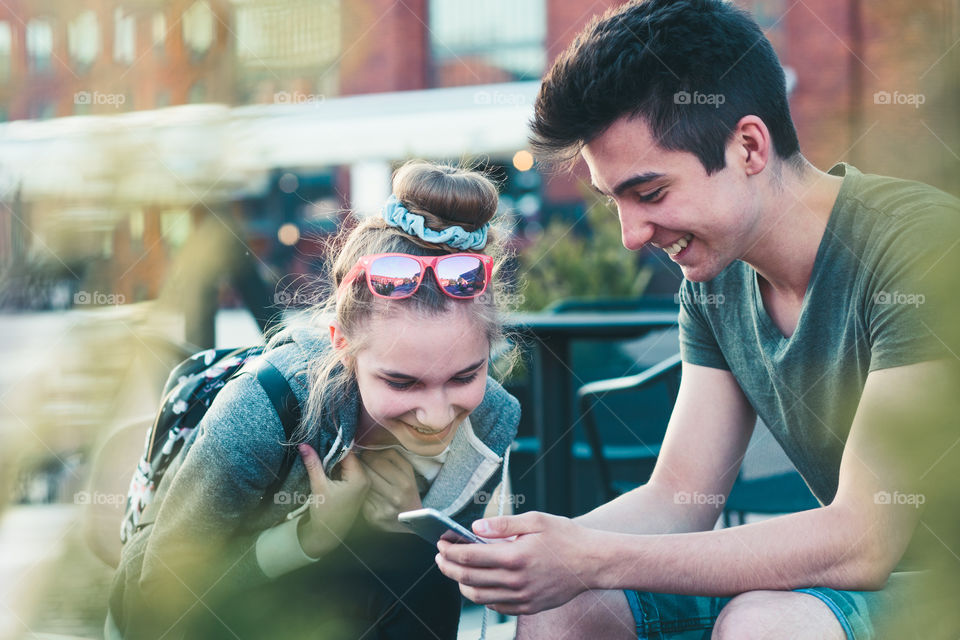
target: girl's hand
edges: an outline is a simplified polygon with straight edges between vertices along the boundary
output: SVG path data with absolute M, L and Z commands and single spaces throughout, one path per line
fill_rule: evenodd
M 370 485 L 367 475 L 355 454 L 350 453 L 341 460 L 341 480 L 333 480 L 325 474 L 320 457 L 310 445 L 300 444 L 298 448 L 307 471 L 311 487 L 309 519 L 301 519 L 298 534 L 302 548 L 307 555 L 317 558 L 338 545 L 351 527 L 363 502 Z
M 422 507 L 413 466 L 400 453 L 393 449 L 381 451 L 369 451 L 363 453 L 361 460 L 370 481 L 370 488 L 363 506 L 364 517 L 372 525 L 385 531 L 410 533 L 408 529 L 398 522 L 397 517 L 400 512 L 418 509 Z

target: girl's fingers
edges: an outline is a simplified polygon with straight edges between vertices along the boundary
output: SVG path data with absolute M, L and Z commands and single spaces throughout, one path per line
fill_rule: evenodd
M 366 488 L 370 481 L 360 461 L 355 454 L 351 451 L 341 460 L 341 482 L 359 487 Z
M 315 450 L 309 444 L 301 444 L 297 447 L 307 472 L 311 487 L 312 494 L 323 494 L 327 484 L 327 478 L 323 468 L 321 459 Z

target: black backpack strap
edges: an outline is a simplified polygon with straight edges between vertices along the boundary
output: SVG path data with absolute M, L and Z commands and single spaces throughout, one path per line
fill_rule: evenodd
M 271 401 L 279 417 L 283 427 L 287 442 L 291 441 L 300 423 L 302 415 L 302 409 L 297 398 L 284 375 L 272 364 L 266 358 L 260 357 L 252 368 L 255 377 L 264 390 Z M 292 445 L 286 445 L 284 458 L 277 476 L 264 493 L 263 502 L 274 496 L 285 480 L 296 458 L 296 454 Z

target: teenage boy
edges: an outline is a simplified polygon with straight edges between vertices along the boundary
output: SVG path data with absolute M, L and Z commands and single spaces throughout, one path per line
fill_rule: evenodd
M 955 316 L 960 264 L 960 202 L 927 185 L 866 174 L 842 162 L 823 172 L 803 158 L 788 107 L 783 70 L 768 40 L 747 13 L 721 0 L 653 0 L 625 5 L 592 22 L 550 69 L 535 106 L 534 143 L 541 155 L 585 159 L 595 188 L 616 203 L 626 249 L 654 245 L 682 268 L 680 343 L 683 381 L 654 473 L 647 484 L 573 521 L 537 512 L 476 522 L 473 529 L 487 537 L 518 536 L 511 544 L 441 545 L 437 563 L 469 599 L 521 617 L 518 637 L 701 638 L 712 629 L 714 638 L 894 638 L 921 622 L 944 619 L 923 608 L 938 598 L 921 590 L 933 582 L 915 551 L 951 545 L 934 508 L 956 495 L 935 481 L 955 440 L 958 337 L 948 320 Z M 759 414 L 823 506 L 731 529 L 712 530 L 740 465 Z

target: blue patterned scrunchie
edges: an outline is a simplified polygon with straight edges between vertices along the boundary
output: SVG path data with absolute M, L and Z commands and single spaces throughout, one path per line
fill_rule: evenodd
M 384 206 L 381 213 L 384 220 L 391 226 L 397 227 L 409 234 L 414 235 L 428 242 L 438 244 L 446 244 L 452 247 L 463 250 L 478 250 L 483 248 L 487 242 L 488 222 L 475 231 L 469 232 L 460 226 L 454 225 L 441 231 L 437 231 L 426 227 L 424 217 L 409 211 L 395 196 L 391 195 Z

